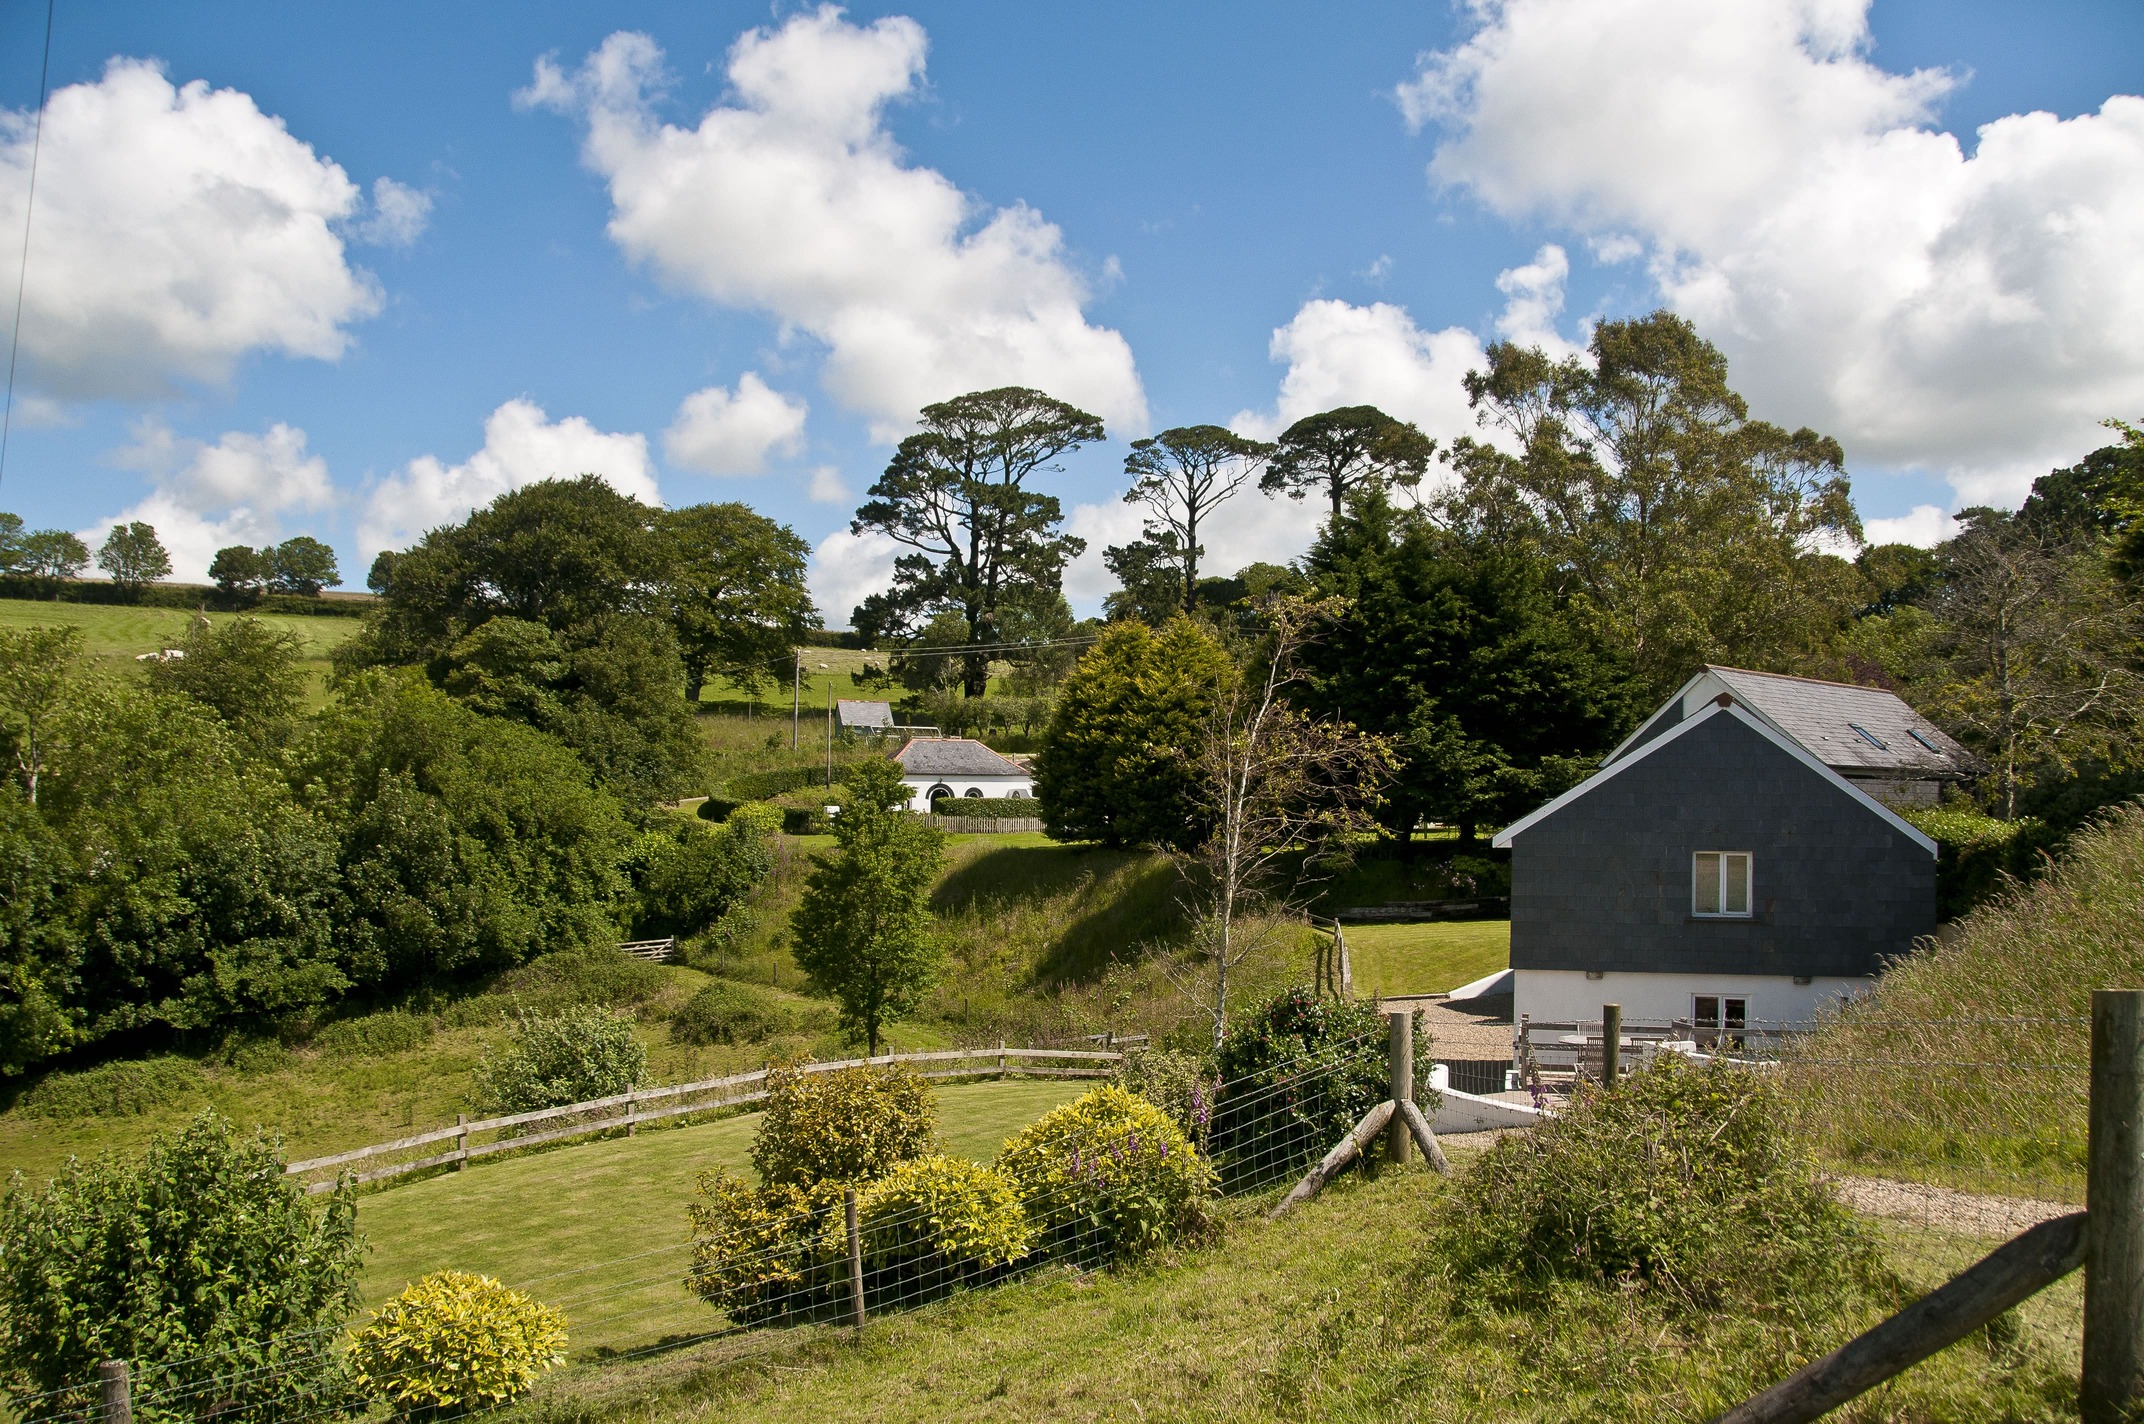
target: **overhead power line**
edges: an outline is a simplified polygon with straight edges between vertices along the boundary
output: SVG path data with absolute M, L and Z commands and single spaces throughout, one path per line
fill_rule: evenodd
M 31 233 L 31 223 L 41 146 L 42 121 L 48 96 L 49 62 L 55 0 L 48 0 L 47 22 L 41 63 L 39 99 L 33 130 L 33 148 L 25 205 L 25 228 L 18 274 L 18 292 L 13 320 L 5 406 L 4 412 L 0 412 L 0 479 L 4 479 L 4 472 L 11 427 L 12 407 Z

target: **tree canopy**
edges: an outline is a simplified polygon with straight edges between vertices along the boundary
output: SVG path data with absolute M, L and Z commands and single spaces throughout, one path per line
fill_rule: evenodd
M 763 517 L 741 503 L 693 505 L 665 513 L 662 524 L 673 544 L 673 562 L 665 582 L 686 672 L 686 701 L 696 703 L 707 678 L 719 674 L 754 692 L 782 672 L 791 651 L 821 620 L 804 584 L 809 546 L 790 529 Z
M 168 576 L 172 570 L 171 560 L 153 527 L 142 520 L 114 525 L 97 553 L 97 564 L 122 588 L 134 590 Z
M 854 612 L 853 625 L 870 640 L 904 637 L 937 613 L 957 610 L 967 625 L 967 646 L 981 650 L 1004 641 L 1003 611 L 1008 598 L 1021 590 L 1058 591 L 1065 564 L 1084 550 L 1084 541 L 1062 533 L 1063 509 L 1057 497 L 1029 487 L 1029 481 L 1070 451 L 1105 438 L 1100 419 L 1035 390 L 1010 387 L 966 395 L 922 409 L 919 432 L 904 439 L 850 525 L 853 533 L 880 533 L 908 551 L 897 558 L 893 588 L 865 600 Z M 980 650 L 964 659 L 963 684 L 968 696 L 982 696 L 987 688 L 989 652 Z
M 1327 498 L 1331 517 L 1339 517 L 1349 496 L 1368 489 L 1417 488 L 1436 452 L 1436 442 L 1410 423 L 1401 421 L 1370 405 L 1338 408 L 1300 418 L 1280 435 L 1260 484 L 1268 493 L 1283 493 L 1300 500 L 1315 492 Z
M 1202 523 L 1264 468 L 1275 448 L 1215 425 L 1178 427 L 1133 443 L 1124 465 L 1133 481 L 1123 500 L 1145 506 L 1149 512 L 1144 532 L 1149 547 L 1180 559 L 1178 582 L 1181 611 L 1191 612 L 1195 604 Z M 1113 548 L 1107 552 L 1120 556 L 1124 551 Z

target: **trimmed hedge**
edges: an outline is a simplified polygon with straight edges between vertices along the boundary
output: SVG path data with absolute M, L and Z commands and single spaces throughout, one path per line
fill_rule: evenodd
M 1953 809 L 1901 809 L 1901 817 L 1938 843 L 1937 890 L 1939 916 L 1945 920 L 1955 918 L 1997 893 L 2007 881 L 2031 879 L 2039 869 L 2043 854 L 2060 845 L 2063 833 L 2036 819 L 2006 821 L 1969 810 Z
M 288 594 L 228 595 L 215 585 L 158 583 L 131 590 L 101 579 L 56 580 L 24 575 L 0 575 L 0 597 L 66 603 L 152 607 L 191 610 L 205 607 L 211 610 L 358 618 L 370 612 L 375 601 L 370 595 L 327 598 Z
M 939 815 L 997 819 L 1034 819 L 1042 816 L 1041 803 L 1033 797 L 971 798 L 955 796 L 936 798 L 932 804 L 933 813 Z

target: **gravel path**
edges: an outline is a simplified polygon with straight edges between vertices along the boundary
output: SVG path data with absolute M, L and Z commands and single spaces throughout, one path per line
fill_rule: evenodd
M 2079 1210 L 2077 1206 L 2033 1199 L 1979 1195 L 1943 1187 L 1859 1177 L 1835 1177 L 1830 1180 L 1848 1205 L 1865 1214 L 1917 1222 L 1936 1229 L 1979 1237 L 2000 1238 L 2012 1237 L 2038 1224 Z

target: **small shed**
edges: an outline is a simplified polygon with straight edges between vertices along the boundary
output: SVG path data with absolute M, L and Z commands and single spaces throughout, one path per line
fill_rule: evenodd
M 892 757 L 903 768 L 903 780 L 911 792 L 910 809 L 919 812 L 930 812 L 934 798 L 1020 798 L 1033 796 L 1033 777 L 1026 767 L 973 739 L 954 737 L 912 737 Z
M 1505 829 L 1493 842 L 1512 851 L 1511 959 L 1515 1012 L 1546 1023 L 1598 1018 L 1602 1003 L 1619 1003 L 1627 1020 L 1690 1021 L 1701 1030 L 1808 1021 L 1826 1003 L 1864 990 L 1887 957 L 1903 954 L 1936 926 L 1936 844 L 1870 791 L 1901 781 L 1895 761 L 1869 777 L 1850 777 L 1828 762 L 1864 729 L 1882 739 L 1906 735 L 1919 721 L 1875 721 L 1869 700 L 1814 693 L 1798 703 L 1770 677 L 1761 684 L 1775 709 L 1824 703 L 1871 720 L 1841 727 L 1799 725 L 1815 748 L 1724 688 L 1693 708 L 1678 694 L 1585 782 Z M 1952 765 L 1942 741 L 1930 738 L 1946 775 Z
M 886 701 L 839 699 L 836 704 L 836 718 L 841 730 L 877 733 L 889 733 L 896 730 L 891 704 Z

